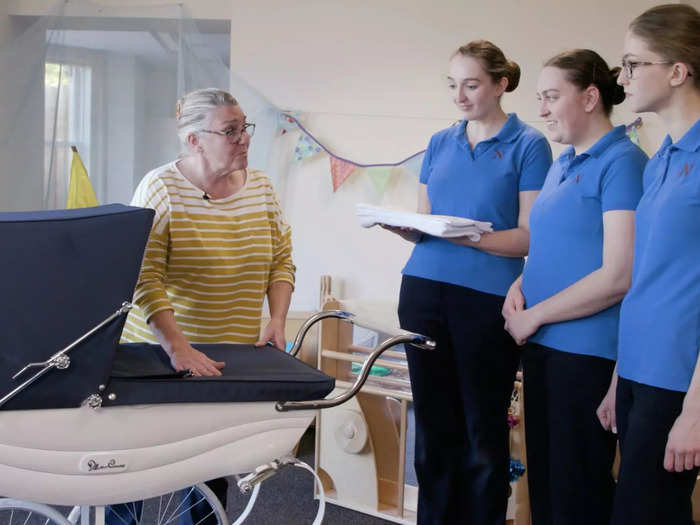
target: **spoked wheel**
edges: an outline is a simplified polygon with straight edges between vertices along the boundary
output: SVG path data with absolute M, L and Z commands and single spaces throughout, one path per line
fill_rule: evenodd
M 105 525 L 228 525 L 228 519 L 224 508 L 216 496 L 206 484 L 201 483 L 191 487 L 152 498 L 143 501 L 120 504 L 104 507 Z M 81 523 L 75 511 L 71 515 L 71 521 Z
M 72 525 L 58 510 L 46 505 L 29 501 L 25 501 L 6 498 L 0 499 L 0 524 L 5 525 Z

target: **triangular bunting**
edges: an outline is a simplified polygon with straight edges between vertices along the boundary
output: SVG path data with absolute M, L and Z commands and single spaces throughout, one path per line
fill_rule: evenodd
M 298 115 L 294 113 L 287 114 L 283 113 L 278 113 L 278 135 L 282 135 L 288 132 L 294 131 L 297 129 L 297 125 L 291 117 L 298 118 Z
M 309 135 L 302 133 L 296 145 L 294 153 L 294 161 L 299 162 L 321 152 L 321 148 Z
M 626 133 L 629 138 L 632 142 L 638 146 L 640 146 L 640 144 L 638 132 L 636 128 L 630 128 L 632 129 L 628 129 Z
M 423 160 L 426 153 L 423 152 L 415 155 L 400 165 L 405 169 L 413 173 L 415 175 L 419 177 L 422 166 Z
M 335 192 L 353 172 L 357 166 L 354 165 L 332 156 L 330 158 L 330 166 L 332 177 L 333 192 Z
M 639 136 L 638 133 L 638 129 L 642 127 L 642 118 L 638 117 L 635 121 L 626 126 L 626 133 L 632 142 L 638 146 L 640 146 Z
M 392 172 L 393 167 L 388 166 L 386 167 L 373 167 L 368 169 L 367 173 L 372 181 L 379 195 L 383 196 L 385 190 L 390 177 Z

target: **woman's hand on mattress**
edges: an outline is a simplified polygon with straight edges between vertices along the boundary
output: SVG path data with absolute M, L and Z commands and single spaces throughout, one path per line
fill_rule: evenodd
M 617 379 L 617 374 L 613 373 L 613 378 L 607 392 L 596 411 L 596 414 L 603 428 L 617 435 L 616 416 L 616 401 Z
M 284 320 L 271 319 L 262 331 L 259 340 L 255 344 L 255 346 L 260 347 L 265 345 L 270 341 L 277 349 L 285 350 L 286 345 Z
M 225 368 L 225 362 L 214 361 L 202 352 L 187 344 L 172 350 L 170 354 L 171 364 L 176 371 L 189 371 L 192 376 L 222 376 L 220 369 Z
M 405 240 L 409 242 L 415 243 L 419 241 L 422 236 L 421 232 L 413 228 L 405 227 L 397 227 L 391 226 L 384 224 L 379 224 L 382 228 L 398 235 Z
M 505 320 L 505 329 L 511 334 L 517 345 L 524 345 L 529 337 L 533 335 L 540 327 L 540 323 L 532 309 L 527 309 L 513 313 Z
M 525 308 L 525 300 L 521 288 L 521 276 L 515 281 L 513 282 L 508 291 L 502 308 L 502 315 L 506 320 L 514 314 L 523 311 Z
M 676 420 L 669 434 L 666 446 L 664 460 L 664 468 L 670 472 L 681 472 L 684 470 L 691 470 L 696 467 L 700 467 L 700 413 L 697 409 L 693 410 L 684 406 L 683 410 Z

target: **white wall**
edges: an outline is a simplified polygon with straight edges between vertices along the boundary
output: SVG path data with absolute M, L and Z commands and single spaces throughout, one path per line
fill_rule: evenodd
M 44 149 L 42 142 L 23 140 L 28 136 L 42 137 L 44 120 L 43 104 L 17 104 L 17 100 L 43 100 L 44 95 L 43 82 L 43 72 L 38 70 L 30 77 L 17 75 L 12 73 L 25 67 L 22 56 L 4 54 L 0 58 L 0 121 L 13 124 L 12 129 L 0 134 L 0 166 L 4 166 L 0 173 L 0 211 L 21 210 L 41 208 L 43 195 Z M 7 45 L 9 41 L 21 35 L 27 25 L 25 21 L 11 19 L 3 12 L 7 7 L 3 4 L 0 13 L 0 45 Z M 38 55 L 44 46 L 43 35 L 32 33 L 26 35 L 22 42 L 23 50 L 29 53 L 34 49 Z
M 419 0 L 391 0 L 334 2 L 259 0 L 253 9 L 233 9 L 232 68 L 280 107 L 307 111 L 306 125 L 339 154 L 361 162 L 394 162 L 426 146 L 430 134 L 459 118 L 443 86 L 447 58 L 458 45 L 479 37 L 492 40 L 523 68 L 520 88 L 503 98 L 506 110 L 517 112 L 525 120 L 539 126 L 534 91 L 542 61 L 558 52 L 575 47 L 589 47 L 598 51 L 611 65 L 619 63 L 625 28 L 633 16 L 658 2 L 646 0 L 620 2 L 564 0 L 529 1 L 503 0 L 482 3 L 446 0 L 436 3 Z M 379 229 L 363 230 L 357 225 L 353 212 L 354 203 L 365 202 L 416 209 L 417 177 L 396 171 L 383 198 L 378 197 L 366 175 L 354 175 L 333 195 L 327 158 L 319 158 L 289 169 L 283 192 L 284 207 L 293 229 L 298 284 L 293 301 L 294 308 L 309 309 L 317 306 L 318 277 L 326 272 L 343 283 L 338 295 L 394 301 L 397 296 L 401 269 L 410 252 L 409 244 Z M 644 147 L 654 150 L 664 135 L 655 121 L 647 117 L 641 135 Z M 621 108 L 614 113 L 615 122 L 626 123 L 637 117 Z
M 170 103 L 164 104 L 162 100 L 175 101 L 175 71 L 156 71 L 152 66 L 129 55 L 111 55 L 107 62 L 109 68 L 107 78 L 118 78 L 120 82 L 106 86 L 104 111 L 110 126 L 106 133 L 108 143 L 105 176 L 108 186 L 105 192 L 109 199 L 101 199 L 102 203 L 112 202 L 129 203 L 135 187 L 148 171 L 175 158 L 179 152 L 175 128 L 174 110 Z
M 589 47 L 598 51 L 611 65 L 619 63 L 624 33 L 629 20 L 659 0 L 564 0 L 467 2 L 463 0 L 337 0 L 329 3 L 316 0 L 258 0 L 253 4 L 237 0 L 185 1 L 193 17 L 231 19 L 231 68 L 281 108 L 306 111 L 305 124 L 337 153 L 361 162 L 394 162 L 426 146 L 429 135 L 458 118 L 443 86 L 447 58 L 458 45 L 477 38 L 491 39 L 523 68 L 520 88 L 503 98 L 505 107 L 538 126 L 534 95 L 536 80 L 543 61 L 557 52 L 576 47 Z M 415 176 L 395 172 L 383 198 L 378 197 L 366 175 L 353 176 L 333 195 L 326 158 L 314 159 L 295 167 L 279 157 L 277 163 L 289 167 L 285 178 L 278 183 L 288 220 L 292 224 L 298 282 L 292 308 L 308 310 L 317 306 L 318 277 L 326 272 L 342 283 L 341 296 L 393 300 L 397 297 L 401 269 L 411 247 L 384 231 L 359 229 L 353 214 L 354 203 L 365 202 L 415 208 L 417 185 Z M 9 0 L 10 13 L 39 14 L 53 3 L 47 0 Z M 664 133 L 653 119 L 644 116 L 645 124 L 640 134 L 646 150 L 653 150 L 660 142 Z M 636 117 L 621 107 L 614 113 L 614 121 L 626 124 Z M 124 16 L 139 16 L 140 11 L 128 6 L 154 2 L 122 1 Z M 282 155 L 289 155 L 295 136 L 291 135 L 279 139 Z M 0 20 L 0 42 L 4 29 Z
M 135 103 L 137 99 L 137 82 L 135 73 L 137 65 L 133 57 L 114 54 L 109 54 L 106 61 L 107 74 L 105 78 L 119 80 L 114 82 L 105 82 L 104 88 L 106 93 L 106 120 L 109 124 L 107 131 L 107 138 L 106 159 L 107 169 L 105 174 L 106 188 L 106 195 L 111 195 L 114 202 L 130 202 L 131 184 L 134 178 L 135 144 L 137 135 Z

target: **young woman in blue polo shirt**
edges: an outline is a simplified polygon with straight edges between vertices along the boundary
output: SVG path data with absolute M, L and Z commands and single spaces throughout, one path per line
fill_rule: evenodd
M 692 524 L 691 496 L 700 464 L 700 369 L 698 365 L 700 341 L 700 13 L 688 5 L 674 4 L 655 7 L 642 14 L 631 23 L 624 44 L 623 69 L 620 79 L 634 112 L 656 112 L 669 133 L 658 151 L 650 160 L 644 173 L 644 192 L 636 212 L 634 264 L 632 285 L 621 306 L 616 395 L 616 417 L 622 454 L 612 524 Z
M 646 155 L 627 138 L 624 126 L 613 127 L 609 116 L 614 105 L 624 101 L 624 90 L 616 83 L 619 67 L 612 71 L 598 54 L 585 48 L 562 53 L 547 61 L 537 83 L 540 112 L 552 141 L 570 145 L 553 164 L 530 214 L 531 239 L 529 256 L 522 275 L 510 287 L 503 309 L 507 329 L 518 344 L 527 343 L 523 351 L 524 390 L 528 475 L 533 525 L 608 525 L 614 498 L 614 483 L 611 472 L 615 451 L 615 437 L 601 427 L 595 412 L 607 391 L 616 360 L 619 304 L 629 286 L 632 273 L 634 212 L 640 197 Z
M 501 94 L 515 90 L 521 73 L 516 63 L 507 60 L 500 49 L 488 41 L 475 41 L 459 48 L 449 62 L 448 85 L 454 101 L 464 118 L 459 124 L 436 133 L 430 140 L 420 175 L 419 212 L 492 221 L 494 230 L 475 242 L 466 238 L 446 239 L 393 230 L 417 242 L 404 269 L 399 304 L 399 317 L 403 328 L 427 335 L 438 341 L 435 352 L 407 349 L 416 420 L 415 464 L 419 483 L 418 523 L 439 525 L 460 523 L 504 525 L 508 490 L 509 451 L 506 415 L 519 355 L 503 327 L 500 310 L 509 285 L 521 270 L 529 242 L 528 214 L 551 163 L 551 151 L 543 135 L 500 108 Z

